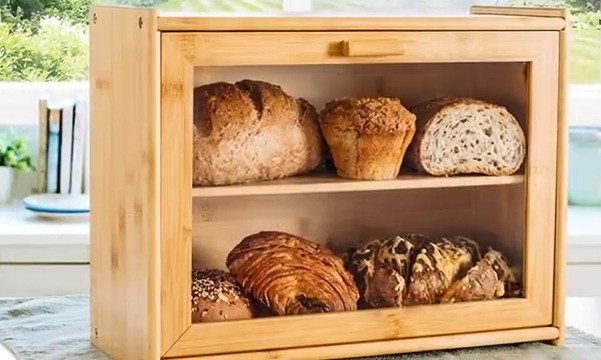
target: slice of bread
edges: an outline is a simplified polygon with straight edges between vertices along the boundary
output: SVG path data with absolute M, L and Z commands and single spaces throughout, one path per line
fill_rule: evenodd
M 449 97 L 430 100 L 414 106 L 411 110 L 417 117 L 417 131 L 407 153 L 407 164 L 416 170 L 437 176 L 448 176 L 461 174 L 508 175 L 517 172 L 525 159 L 526 151 L 525 135 L 517 120 L 505 107 L 476 99 L 456 97 Z

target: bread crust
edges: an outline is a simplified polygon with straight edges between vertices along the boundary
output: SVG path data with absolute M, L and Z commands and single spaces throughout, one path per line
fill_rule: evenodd
M 193 269 L 192 274 L 192 322 L 209 322 L 239 320 L 249 319 L 253 317 L 253 299 L 248 295 L 231 275 L 224 271 L 217 269 Z
M 402 307 L 405 303 L 411 267 L 415 260 L 416 252 L 427 243 L 431 242 L 431 239 L 421 234 L 405 234 L 381 240 L 376 239 L 369 242 L 357 249 L 350 249 L 346 256 L 345 265 L 353 275 L 360 293 L 359 308 Z
M 438 238 L 426 244 L 417 252 L 414 263 L 412 265 L 406 301 L 407 305 L 422 305 L 439 303 L 442 297 L 452 283 L 463 276 L 481 257 L 479 246 L 474 240 L 460 236 L 445 238 Z
M 309 172 L 316 169 L 323 164 L 327 148 L 319 127 L 318 114 L 315 108 L 304 99 L 296 99 L 288 95 L 278 86 L 265 82 L 247 79 L 233 83 L 219 82 L 197 87 L 194 91 L 193 164 L 193 186 L 225 185 L 277 179 Z
M 481 301 L 513 296 L 505 290 L 514 289 L 517 282 L 512 270 L 504 256 L 497 250 L 489 249 L 482 259 L 469 269 L 465 276 L 452 284 L 441 299 L 441 303 L 447 303 L 471 301 Z
M 244 238 L 227 256 L 226 265 L 242 286 L 258 300 L 279 315 L 304 314 L 356 310 L 359 295 L 351 274 L 344 269 L 342 259 L 336 256 L 332 251 L 302 237 L 279 231 L 263 231 Z
M 524 133 L 516 119 L 503 106 L 476 99 L 463 97 L 444 97 L 428 100 L 411 107 L 411 111 L 416 115 L 416 132 L 407 152 L 405 164 L 421 173 L 426 173 L 437 176 L 448 176 L 460 174 L 507 175 L 515 173 L 521 166 L 525 158 L 526 146 Z M 505 139 L 506 142 L 513 142 L 516 146 L 513 153 L 514 159 L 504 159 L 502 155 L 494 152 L 479 155 L 479 159 L 470 158 L 466 155 L 457 161 L 445 160 L 446 164 L 436 164 L 446 157 L 441 154 L 435 154 L 427 150 L 424 145 L 427 139 L 437 137 L 444 146 L 443 152 L 454 148 L 459 155 L 463 155 L 466 143 L 454 143 L 449 138 L 451 134 L 438 134 L 438 129 L 445 125 L 440 121 L 441 116 L 449 119 L 460 108 L 469 110 L 474 117 L 483 111 L 494 114 L 498 122 L 504 124 L 505 129 L 494 129 L 498 131 L 506 130 L 508 135 L 512 139 Z M 470 130 L 472 137 L 487 136 L 487 129 L 479 129 L 474 125 Z M 492 145 L 494 147 L 505 147 L 500 143 Z
M 415 116 L 401 104 L 400 100 L 395 98 L 381 97 L 372 98 L 366 97 L 364 98 L 344 98 L 332 100 L 326 104 L 322 112 L 321 120 L 321 124 L 326 127 L 334 127 L 341 131 L 356 131 L 364 135 L 398 134 L 409 130 L 414 127 Z
M 398 176 L 406 150 L 410 143 L 415 132 L 415 116 L 404 107 L 397 98 L 351 98 L 337 99 L 327 103 L 320 115 L 320 127 L 331 152 L 338 176 L 349 179 L 368 180 L 379 180 L 392 179 Z

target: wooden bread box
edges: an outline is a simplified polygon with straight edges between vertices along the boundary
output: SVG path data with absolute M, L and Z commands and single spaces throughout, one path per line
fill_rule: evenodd
M 342 358 L 538 341 L 563 344 L 566 189 L 566 137 L 565 102 L 569 13 L 563 9 L 474 6 L 467 15 L 440 16 L 274 15 L 229 17 L 187 13 L 165 13 L 152 9 L 94 6 L 90 12 L 91 190 L 91 340 L 100 349 L 115 359 L 305 359 Z M 215 304 L 200 310 L 194 302 L 205 295 L 192 269 L 222 270 L 245 303 L 248 318 L 226 318 L 230 302 L 218 320 L 205 321 Z M 249 309 L 251 303 L 264 308 L 262 316 Z

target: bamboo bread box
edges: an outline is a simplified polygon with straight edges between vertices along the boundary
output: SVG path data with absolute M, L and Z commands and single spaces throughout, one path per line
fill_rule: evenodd
M 536 341 L 563 344 L 566 189 L 566 140 L 565 101 L 569 13 L 564 9 L 475 6 L 464 16 L 259 16 L 225 17 L 98 5 L 90 10 L 91 208 L 91 340 L 100 349 L 114 359 L 303 359 L 344 358 Z

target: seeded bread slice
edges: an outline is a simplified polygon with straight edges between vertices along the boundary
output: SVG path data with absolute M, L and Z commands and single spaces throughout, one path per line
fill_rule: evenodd
M 516 119 L 505 107 L 476 99 L 456 97 L 447 97 L 427 101 L 412 107 L 411 112 L 417 116 L 417 131 L 407 153 L 407 165 L 421 172 L 437 176 L 446 176 L 462 174 L 507 175 L 517 172 L 524 160 L 526 152 L 525 135 Z

